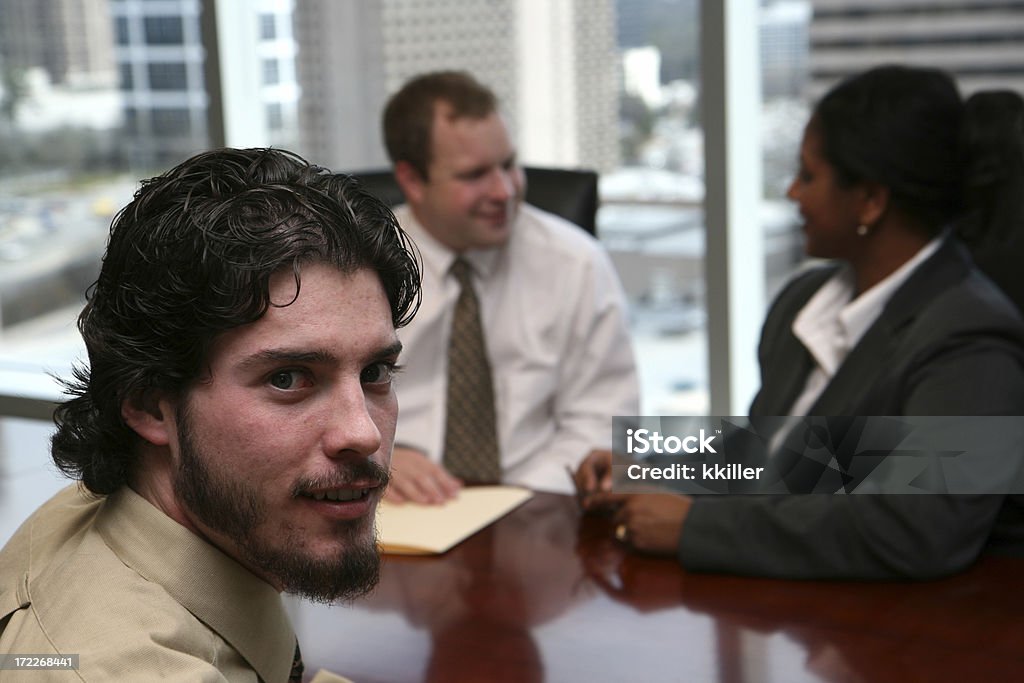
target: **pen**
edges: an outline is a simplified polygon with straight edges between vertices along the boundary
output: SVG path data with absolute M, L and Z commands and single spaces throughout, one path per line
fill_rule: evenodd
M 584 491 L 581 490 L 575 476 L 574 470 L 569 465 L 565 465 L 566 471 L 573 485 L 576 495 L 577 502 L 582 506 L 586 495 Z

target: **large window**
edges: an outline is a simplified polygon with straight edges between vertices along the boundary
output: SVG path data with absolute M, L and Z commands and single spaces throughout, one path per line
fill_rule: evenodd
M 26 16 L 10 9 L 15 3 L 0 3 L 0 253 L 0 415 L 46 415 L 45 400 L 57 398 L 60 389 L 48 373 L 68 378 L 73 361 L 82 361 L 82 344 L 74 324 L 88 286 L 94 281 L 112 216 L 131 199 L 140 178 L 151 176 L 213 143 L 208 118 L 217 85 L 205 83 L 207 46 L 203 45 L 205 0 L 182 0 L 140 3 L 134 0 L 112 0 L 95 5 L 109 13 L 107 22 L 75 24 L 59 13 L 47 15 L 48 24 L 20 23 Z M 240 73 L 252 75 L 254 88 L 262 87 L 262 63 L 273 64 L 276 91 L 265 95 L 253 111 L 283 138 L 295 123 L 295 100 L 299 94 L 292 67 L 277 68 L 293 55 L 279 30 L 270 51 L 245 55 L 240 48 L 225 49 L 223 59 L 244 58 L 248 64 L 230 66 L 226 77 L 237 83 Z M 234 5 L 247 19 L 230 23 L 235 31 L 247 25 L 253 33 L 242 43 L 251 49 L 288 15 L 289 2 L 278 0 L 254 0 Z M 71 52 L 77 56 L 74 74 L 50 57 Z M 8 465 L 0 451 L 0 471 Z M 33 446 L 45 452 L 45 442 Z M 5 426 L 0 416 L 0 438 Z
M 706 223 L 705 131 L 701 52 L 701 17 L 699 0 L 553 0 L 549 2 L 446 0 L 430 3 L 381 0 L 375 3 L 295 3 L 256 0 L 231 6 L 248 16 L 230 26 L 251 30 L 252 38 L 220 52 L 222 81 L 233 87 L 248 78 L 259 97 L 239 114 L 243 123 L 261 119 L 253 145 L 291 139 L 307 157 L 343 171 L 385 166 L 378 127 L 380 109 L 387 95 L 417 71 L 442 68 L 469 68 L 498 92 L 507 108 L 525 164 L 589 168 L 600 170 L 602 203 L 597 226 L 629 296 L 646 413 L 700 413 L 709 409 L 709 387 L 718 380 L 708 370 L 709 293 L 706 289 L 708 238 L 722 227 Z M 109 26 L 97 35 L 75 36 L 71 26 L 15 26 L 15 16 L 0 16 L 3 35 L 32 36 L 32 41 L 0 41 L 4 67 L 0 103 L 0 366 L 64 370 L 81 349 L 72 322 L 96 268 L 110 217 L 129 199 L 137 181 L 210 144 L 208 115 L 226 87 L 207 83 L 201 1 L 141 2 L 111 0 Z M 933 63 L 956 74 L 965 93 L 984 87 L 1024 88 L 1019 62 L 1024 9 L 1007 2 L 868 3 L 806 0 L 725 0 L 758 9 L 762 105 L 749 119 L 761 131 L 763 204 L 747 208 L 758 217 L 764 243 L 765 294 L 770 297 L 803 259 L 797 217 L 785 195 L 810 102 L 838 78 L 882 60 Z M 61 52 L 62 41 L 94 51 L 73 77 L 46 58 Z M 744 314 L 759 321 L 766 301 L 760 301 Z
M 634 339 L 643 392 L 642 410 L 647 414 L 700 414 L 707 411 L 707 362 L 704 272 L 703 200 L 704 194 L 703 138 L 697 93 L 700 73 L 699 3 L 695 0 L 668 2 L 642 2 L 618 0 L 615 32 L 622 86 L 617 95 L 620 164 L 604 172 L 601 185 L 603 204 L 599 217 L 599 233 L 617 266 L 631 305 Z
M 522 162 L 530 165 L 596 168 L 602 175 L 598 232 L 620 275 L 630 302 L 634 339 L 642 377 L 644 413 L 703 413 L 709 408 L 703 155 L 700 101 L 699 1 L 695 0 L 574 0 L 556 3 L 476 2 L 448 0 L 423 9 L 416 3 L 380 2 L 380 13 L 342 4 L 300 3 L 294 7 L 299 54 L 275 51 L 290 31 L 282 30 L 289 18 L 273 3 L 252 2 L 250 22 L 224 18 L 234 26 L 251 26 L 258 49 L 251 54 L 221 47 L 222 79 L 228 83 L 251 71 L 265 92 L 304 92 L 312 119 L 303 120 L 304 154 L 337 169 L 367 168 L 385 163 L 379 140 L 379 110 L 387 93 L 415 72 L 440 68 L 469 69 L 499 92 L 517 134 Z M 204 103 L 217 96 L 202 80 L 186 36 L 201 33 L 201 12 L 170 14 L 165 3 L 143 5 L 114 2 L 113 41 L 124 49 L 116 53 L 122 97 L 117 124 L 97 135 L 116 141 L 123 130 L 133 141 L 123 149 L 113 145 L 105 164 L 80 163 L 54 155 L 48 163 L 18 169 L 18 190 L 7 190 L 21 222 L 43 222 L 32 195 L 61 196 L 70 213 L 89 213 L 97 233 L 130 193 L 100 189 L 108 183 L 122 188 L 196 150 L 206 134 Z M 26 348 L 12 342 L 53 331 L 27 327 L 29 311 L 59 316 L 67 349 L 77 348 L 70 322 L 95 263 L 97 244 L 77 267 L 78 280 L 61 279 L 60 285 L 10 287 L 6 298 L 38 299 L 38 304 L 7 303 L 0 348 L 19 355 Z M 785 166 L 795 157 L 794 140 L 799 139 L 799 103 L 772 103 L 777 127 L 765 156 Z M 780 279 L 795 262 L 783 210 L 773 215 L 772 270 Z M 279 133 L 296 120 L 294 100 L 265 99 L 243 113 L 261 112 L 268 132 Z M 777 65 L 776 52 L 806 49 L 806 27 L 803 48 L 798 37 L 764 53 L 779 81 L 798 91 L 802 76 Z M 27 261 L 44 259 L 29 242 L 6 250 Z M 338 42 L 348 45 L 365 61 L 336 63 Z M 770 173 L 769 191 L 776 200 L 787 169 Z M 57 131 L 42 132 L 32 144 L 45 151 Z M 45 224 L 61 225 L 68 214 L 50 210 Z M 96 190 L 81 191 L 75 178 L 87 173 Z M 301 82 L 281 65 L 299 59 Z M 56 172 L 64 179 L 51 184 L 33 179 Z M 136 44 L 128 29 L 142 27 Z

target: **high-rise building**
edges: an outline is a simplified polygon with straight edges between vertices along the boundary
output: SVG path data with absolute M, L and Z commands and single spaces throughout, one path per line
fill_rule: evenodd
M 660 80 L 665 84 L 679 80 L 695 82 L 699 79 L 700 39 L 700 0 L 615 0 L 617 19 L 617 44 L 620 49 L 626 49 L 650 46 L 656 47 L 661 55 Z
M 760 49 L 763 98 L 768 99 L 779 97 L 800 97 L 805 93 L 807 80 L 809 55 L 808 34 L 811 10 L 810 4 L 804 0 L 773 0 L 769 2 L 762 2 L 760 25 Z
M 45 70 L 51 85 L 84 88 L 113 87 L 117 81 L 108 0 L 0 0 L 0 57 L 7 68 L 23 70 L 39 67 Z
M 126 137 L 134 164 L 155 167 L 172 163 L 206 146 L 208 138 L 207 106 L 208 100 L 205 88 L 204 63 L 205 53 L 200 32 L 201 3 L 197 0 L 162 0 L 156 3 L 137 0 L 111 0 L 126 126 Z
M 387 161 L 380 137 L 380 114 L 388 96 L 415 74 L 440 69 L 468 70 L 497 93 L 516 138 L 522 159 L 528 163 L 608 169 L 618 162 L 616 65 L 612 0 L 491 0 L 485 3 L 477 0 L 381 0 L 371 3 L 304 0 L 296 5 L 295 32 L 299 43 L 300 117 L 305 155 L 337 169 L 357 170 L 385 166 Z
M 121 89 L 124 98 L 126 133 L 133 162 L 139 166 L 158 167 L 174 163 L 211 144 L 209 100 L 206 69 L 214 65 L 207 59 L 211 36 L 203 36 L 202 8 L 211 4 L 195 0 L 111 0 Z M 258 128 L 264 132 L 252 144 L 294 145 L 299 92 L 295 72 L 295 47 L 291 32 L 292 0 L 256 0 L 250 3 L 232 5 L 230 32 L 248 31 L 229 47 L 222 48 L 216 66 L 228 64 L 236 68 L 229 83 L 223 78 L 219 86 L 223 95 L 244 79 L 257 109 L 249 115 L 263 117 Z
M 816 97 L 840 79 L 874 66 L 887 63 L 904 63 L 937 67 L 949 71 L 957 80 L 964 95 L 984 88 L 1008 88 L 1024 92 L 1024 2 L 1000 0 L 813 0 L 813 16 L 811 24 L 811 94 Z

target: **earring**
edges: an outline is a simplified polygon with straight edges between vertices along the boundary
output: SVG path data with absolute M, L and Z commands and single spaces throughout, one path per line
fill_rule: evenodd
M 856 229 L 856 234 L 861 237 L 867 236 L 869 232 L 869 227 L 865 224 L 860 224 Z

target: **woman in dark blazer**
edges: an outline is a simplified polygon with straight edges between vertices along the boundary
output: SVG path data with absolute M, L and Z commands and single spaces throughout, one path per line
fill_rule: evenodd
M 831 262 L 799 274 L 778 296 L 766 318 L 759 349 L 763 385 L 750 408 L 750 415 L 897 416 L 1024 415 L 1024 324 L 1012 303 L 979 271 L 947 227 L 961 212 L 964 161 L 959 143 L 965 107 L 950 76 L 933 69 L 887 66 L 867 71 L 834 87 L 818 104 L 806 128 L 800 152 L 800 167 L 787 195 L 800 206 L 808 254 Z M 590 492 L 586 506 L 617 505 L 617 537 L 644 551 L 677 555 L 687 569 L 797 578 L 930 578 L 962 570 L 987 547 L 1024 552 L 1024 505 L 1021 497 L 1002 495 L 851 495 L 723 496 L 621 495 L 610 493 L 608 454 L 587 459 L 576 476 L 579 487 Z

